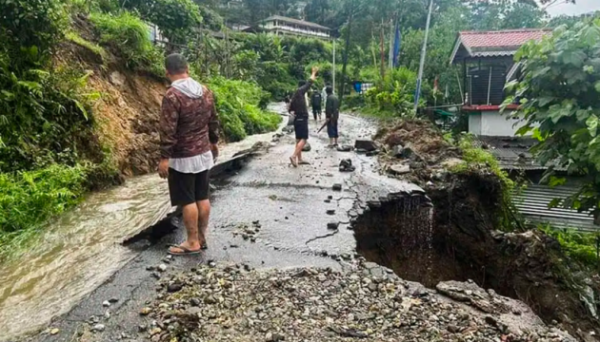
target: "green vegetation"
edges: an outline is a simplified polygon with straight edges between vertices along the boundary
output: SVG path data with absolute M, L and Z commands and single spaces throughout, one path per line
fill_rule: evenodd
M 71 167 L 54 164 L 46 168 L 10 174 L 6 173 L 0 173 L 0 212 L 4 213 L 0 217 L 0 259 L 10 253 L 11 248 L 26 241 L 23 237 L 37 232 L 42 222 L 51 217 L 61 213 L 73 205 L 78 203 L 85 190 L 83 186 L 86 177 L 84 168 L 80 166 Z
M 217 108 L 225 135 L 229 141 L 238 141 L 243 139 L 248 135 L 271 131 L 276 129 L 281 120 L 279 115 L 267 113 L 263 112 L 260 108 L 261 104 L 265 104 L 269 94 L 264 93 L 261 89 L 254 84 L 248 82 L 242 81 L 229 80 L 222 77 L 215 77 L 210 80 L 209 86 L 215 93 L 217 104 Z
M 143 70 L 147 70 L 157 75 L 164 75 L 163 65 L 164 53 L 153 45 L 149 38 L 149 27 L 138 17 L 128 12 L 124 11 L 117 14 L 92 13 L 90 19 L 100 34 L 100 43 L 111 47 L 111 50 L 125 61 L 127 66 L 133 69 L 137 68 Z
M 599 264 L 597 247 L 598 233 L 581 232 L 574 229 L 567 230 L 554 228 L 546 225 L 541 225 L 538 228 L 548 235 L 556 239 L 560 244 L 566 255 L 572 260 L 592 268 L 597 268 Z
M 501 206 L 498 210 L 498 214 L 499 226 L 508 231 L 519 230 L 523 229 L 521 220 L 515 217 L 516 210 L 512 200 L 512 195 L 517 185 L 501 167 L 497 159 L 489 152 L 478 147 L 474 143 L 474 137 L 469 134 L 461 134 L 457 139 L 453 138 L 450 132 L 444 138 L 449 142 L 458 146 L 462 153 L 462 159 L 464 162 L 454 167 L 451 171 L 457 173 L 481 172 L 483 170 L 486 172 L 492 172 L 500 181 L 500 193 L 502 198 L 500 200 Z
M 508 98 L 505 103 L 510 103 L 518 96 L 521 100 L 522 106 L 513 115 L 526 119 L 526 124 L 518 133 L 532 132 L 538 141 L 533 149 L 542 164 L 552 166 L 545 175 L 552 185 L 564 184 L 564 179 L 555 175 L 554 166 L 566 168 L 569 174 L 583 175 L 587 180 L 577 193 L 570 197 L 553 201 L 552 205 L 558 205 L 583 211 L 592 210 L 596 222 L 600 222 L 600 119 L 598 113 L 600 109 L 600 31 L 600 19 L 578 23 L 571 28 L 563 26 L 555 30 L 553 35 L 537 43 L 532 42 L 522 47 L 515 58 L 523 64 L 523 78 L 508 86 L 514 90 L 514 96 Z
M 65 38 L 70 41 L 78 45 L 86 48 L 102 58 L 105 59 L 107 55 L 106 51 L 99 45 L 92 42 L 88 41 L 81 37 L 78 33 L 73 31 L 70 31 L 65 34 Z

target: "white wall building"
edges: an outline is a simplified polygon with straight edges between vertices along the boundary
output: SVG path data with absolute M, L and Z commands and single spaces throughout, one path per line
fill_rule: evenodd
M 297 19 L 280 16 L 272 16 L 262 21 L 260 26 L 262 30 L 279 35 L 280 34 L 297 35 L 318 38 L 327 39 L 331 37 L 331 29 L 317 24 Z

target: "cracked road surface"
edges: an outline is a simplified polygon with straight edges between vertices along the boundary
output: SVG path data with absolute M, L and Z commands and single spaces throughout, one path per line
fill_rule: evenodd
M 316 135 L 318 123 L 311 122 L 311 152 L 306 152 L 304 158 L 312 164 L 294 168 L 290 167 L 288 158 L 293 148 L 293 134 L 284 135 L 266 151 L 252 158 L 241 170 L 221 184 L 212 196 L 213 206 L 208 240 L 210 248 L 204 255 L 166 259 L 166 245 L 180 242 L 185 238 L 182 228 L 154 243 L 140 247 L 143 243 L 133 244 L 139 254 L 83 300 L 67 314 L 54 320 L 43 333 L 24 339 L 30 341 L 89 341 L 144 340 L 144 335 L 138 335 L 139 309 L 156 296 L 156 277 L 146 268 L 165 264 L 169 273 L 212 261 L 244 263 L 257 268 L 281 268 L 309 266 L 344 268 L 344 258 L 355 254 L 355 240 L 352 231 L 348 229 L 351 217 L 359 214 L 368 199 L 377 199 L 391 192 L 420 191 L 418 187 L 380 176 L 377 171 L 376 157 L 369 157 L 351 152 L 339 152 L 326 147 L 328 140 L 326 134 Z M 375 132 L 375 125 L 364 119 L 342 115 L 340 126 L 342 144 L 353 144 L 356 139 L 369 139 Z M 244 225 L 252 226 L 254 221 L 260 221 L 260 230 L 255 236 L 255 243 L 239 234 Z M 351 159 L 357 170 L 351 173 L 340 173 L 337 168 L 342 159 Z M 337 230 L 328 230 L 328 223 L 340 223 Z M 102 331 L 88 332 L 93 325 L 102 325 Z M 333 191 L 333 184 L 342 184 L 342 191 Z M 108 307 L 102 306 L 105 301 L 114 302 Z

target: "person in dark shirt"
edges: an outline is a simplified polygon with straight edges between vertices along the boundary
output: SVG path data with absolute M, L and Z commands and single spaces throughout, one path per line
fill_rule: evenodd
M 313 67 L 311 78 L 306 82 L 300 82 L 298 90 L 294 94 L 291 100 L 289 112 L 294 115 L 294 126 L 296 138 L 296 145 L 294 153 L 290 158 L 291 163 L 295 168 L 300 164 L 306 164 L 302 159 L 302 151 L 309 137 L 309 130 L 308 126 L 309 114 L 306 98 L 306 94 L 316 80 L 318 71 L 318 67 Z
M 311 98 L 311 103 L 313 111 L 313 113 L 315 121 L 320 120 L 321 120 L 322 110 L 322 96 L 318 91 L 314 91 L 314 92 Z
M 337 96 L 333 95 L 333 89 L 329 86 L 326 90 L 327 95 L 326 106 L 326 112 L 327 127 L 328 133 L 330 140 L 330 146 L 338 146 L 339 131 L 338 133 L 339 108 L 339 100 Z

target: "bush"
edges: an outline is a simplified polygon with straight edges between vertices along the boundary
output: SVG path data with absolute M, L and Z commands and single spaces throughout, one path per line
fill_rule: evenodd
M 191 0 L 129 0 L 123 3 L 127 9 L 133 10 L 138 12 L 142 18 L 158 26 L 171 43 L 186 43 L 186 36 L 190 34 L 194 28 L 199 27 L 202 22 L 202 18 L 199 7 Z
M 149 31 L 149 27 L 139 18 L 127 11 L 123 11 L 119 15 L 95 13 L 89 17 L 100 33 L 100 43 L 111 47 L 114 53 L 121 56 L 125 60 L 128 67 L 147 70 L 159 75 L 163 75 L 163 52 L 156 48 L 150 40 Z
M 257 85 L 248 82 L 231 80 L 220 77 L 215 77 L 209 80 L 209 87 L 215 94 L 217 102 L 217 110 L 219 114 L 223 131 L 226 139 L 231 142 L 242 140 L 248 135 L 268 132 L 276 129 L 282 118 L 278 115 L 264 112 L 260 108 L 261 103 L 265 103 L 265 94 Z
M 31 60 L 26 58 L 20 58 L 21 48 L 34 48 L 39 55 L 38 57 L 44 57 L 48 55 L 50 51 L 61 39 L 64 31 L 68 24 L 68 17 L 64 9 L 64 3 L 60 0 L 0 0 L 0 38 L 13 62 L 22 65 Z M 44 58 L 36 58 L 35 62 Z
M 566 255 L 572 259 L 580 263 L 589 267 L 598 267 L 597 244 L 598 233 L 583 232 L 572 229 L 566 230 L 558 229 L 545 225 L 541 225 L 537 227 L 548 235 L 556 239 L 560 244 Z
M 370 89 L 365 95 L 368 105 L 382 111 L 392 112 L 398 115 L 412 115 L 414 110 L 414 91 L 416 87 L 417 77 L 416 73 L 406 68 L 398 68 L 400 69 L 389 70 L 384 79 L 379 81 L 375 87 Z
M 98 94 L 88 94 L 83 91 L 87 81 L 87 75 L 73 69 L 63 69 L 47 71 L 32 69 L 19 74 L 11 71 L 10 58 L 0 55 L 0 127 L 0 140 L 4 141 L 0 146 L 0 171 L 5 172 L 21 170 L 29 170 L 58 162 L 73 165 L 87 151 L 93 152 L 97 147 L 92 136 L 93 120 L 88 111 L 90 107 L 89 102 Z
M 85 171 L 81 166 L 70 167 L 58 165 L 53 165 L 41 170 L 15 173 L 0 173 L 0 212 L 4 213 L 0 217 L 0 258 L 4 255 L 20 236 L 27 231 L 33 231 L 39 228 L 41 223 L 52 217 L 61 213 L 78 203 L 85 190 L 83 183 L 85 179 Z

